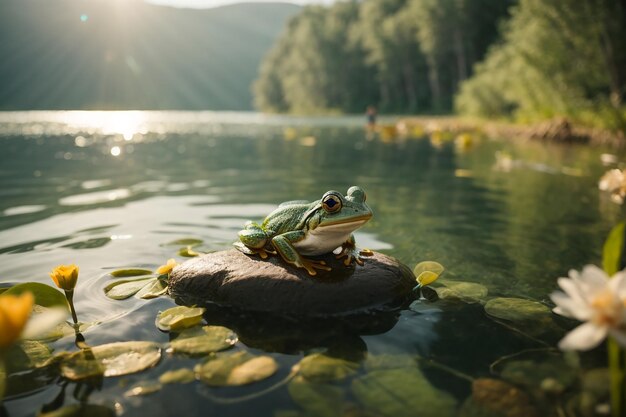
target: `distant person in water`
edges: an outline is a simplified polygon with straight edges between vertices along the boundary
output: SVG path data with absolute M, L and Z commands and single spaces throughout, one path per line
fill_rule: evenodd
M 366 110 L 367 126 L 372 129 L 375 128 L 376 125 L 377 111 L 375 107 L 370 105 L 371 106 L 368 106 Z

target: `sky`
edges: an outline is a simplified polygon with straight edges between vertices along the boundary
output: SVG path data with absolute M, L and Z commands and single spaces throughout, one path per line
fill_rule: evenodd
M 167 5 L 176 7 L 191 8 L 205 8 L 221 6 L 229 4 L 255 2 L 259 3 L 264 2 L 272 2 L 276 1 L 292 3 L 301 5 L 314 4 L 330 4 L 334 2 L 334 0 L 147 0 L 149 3 Z

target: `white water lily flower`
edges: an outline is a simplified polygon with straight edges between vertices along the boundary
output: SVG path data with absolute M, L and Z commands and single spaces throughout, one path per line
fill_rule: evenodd
M 588 350 L 595 347 L 609 335 L 613 337 L 622 346 L 626 346 L 626 270 L 617 273 L 611 278 L 601 269 L 593 265 L 586 265 L 580 273 L 574 270 L 569 270 L 569 278 L 558 278 L 558 284 L 565 292 L 554 292 L 550 297 L 557 306 L 552 310 L 558 314 L 585 322 L 566 335 L 559 343 L 559 347 L 564 350 Z
M 605 191 L 613 192 L 618 190 L 623 187 L 625 182 L 624 173 L 619 169 L 613 169 L 608 171 L 603 175 L 598 184 L 599 189 Z
M 610 192 L 612 201 L 621 205 L 626 197 L 626 176 L 624 172 L 619 169 L 613 169 L 606 172 L 599 181 L 598 186 L 600 190 Z

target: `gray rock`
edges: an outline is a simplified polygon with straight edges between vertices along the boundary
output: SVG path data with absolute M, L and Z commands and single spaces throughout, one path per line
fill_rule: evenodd
M 264 260 L 257 256 L 250 256 L 233 249 L 204 255 L 190 260 L 174 268 L 170 276 L 169 289 L 171 295 L 186 304 L 196 304 L 215 303 L 248 311 L 267 312 L 298 316 L 327 316 L 383 309 L 390 306 L 398 306 L 410 298 L 416 282 L 411 270 L 394 258 L 375 252 L 374 256 L 365 258 L 365 264 L 347 267 L 332 254 L 319 257 L 332 267 L 332 272 L 319 271 L 317 276 L 310 276 L 305 270 L 288 265 L 277 255 Z

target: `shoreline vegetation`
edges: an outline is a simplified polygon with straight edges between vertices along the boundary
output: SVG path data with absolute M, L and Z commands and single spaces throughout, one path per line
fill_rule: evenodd
M 526 124 L 476 118 L 471 118 L 453 115 L 436 116 L 408 115 L 397 118 L 396 126 L 418 126 L 428 133 L 436 130 L 455 134 L 459 134 L 471 131 L 477 131 L 490 138 L 523 139 L 537 140 L 555 143 L 574 144 L 584 144 L 594 146 L 605 146 L 620 149 L 626 148 L 626 135 L 624 131 L 616 131 L 594 127 L 589 127 L 574 123 L 563 117 L 530 124 Z
M 289 21 L 287 27 L 261 63 L 253 89 L 256 109 L 264 112 L 305 114 L 328 113 L 361 113 L 369 106 L 376 106 L 381 114 L 457 114 L 460 118 L 434 117 L 443 129 L 456 129 L 460 124 L 502 136 L 521 136 L 555 141 L 626 146 L 626 3 L 620 0 L 364 0 L 338 2 L 330 6 L 307 6 Z

